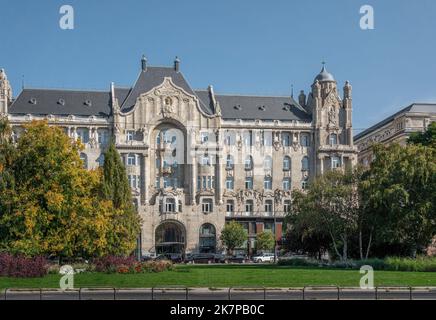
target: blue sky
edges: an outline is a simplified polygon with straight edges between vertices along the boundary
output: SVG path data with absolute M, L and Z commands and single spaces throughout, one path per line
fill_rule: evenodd
M 27 1 L 21 0 L 0 0 L 2 32 L 0 39 L 0 67 L 5 68 L 12 83 L 15 95 L 20 92 L 23 74 L 28 87 L 107 89 L 111 81 L 122 86 L 131 86 L 138 75 L 141 54 L 145 53 L 151 65 L 170 65 L 177 54 L 181 59 L 181 69 L 193 88 L 205 88 L 211 83 L 218 93 L 289 95 L 293 84 L 297 95 L 300 89 L 309 90 L 314 78 L 321 68 L 321 61 L 325 60 L 329 71 L 333 73 L 341 88 L 347 79 L 353 85 L 354 110 L 353 119 L 356 133 L 412 102 L 436 102 L 436 0 L 339 0 L 323 1 L 319 0 L 267 1 L 243 0 L 180 0 L 176 1 L 134 0 L 112 1 L 88 0 L 84 1 L 64 0 Z M 59 26 L 59 7 L 64 4 L 71 4 L 75 10 L 75 30 L 61 30 Z M 359 8 L 366 4 L 373 5 L 375 12 L 375 30 L 362 31 L 359 26 Z

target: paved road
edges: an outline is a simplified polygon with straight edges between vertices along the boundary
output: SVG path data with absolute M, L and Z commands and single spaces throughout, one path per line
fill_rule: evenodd
M 436 300 L 436 288 L 379 288 L 376 290 L 364 290 L 356 288 L 341 288 L 330 287 L 326 288 L 308 288 L 278 289 L 248 288 L 216 289 L 212 290 L 204 288 L 174 288 L 120 289 L 89 289 L 73 290 L 65 292 L 58 290 L 34 290 L 28 289 L 18 290 L 10 289 L 0 294 L 0 300 L 119 300 L 266 300 L 361 300 L 408 300 L 412 299 L 417 300 Z

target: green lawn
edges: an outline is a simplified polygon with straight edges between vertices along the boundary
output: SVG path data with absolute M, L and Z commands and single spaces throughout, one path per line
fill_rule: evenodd
M 160 273 L 138 274 L 129 274 L 125 275 L 93 273 L 75 275 L 75 287 L 115 287 L 119 288 L 165 286 L 178 285 L 192 287 L 219 287 L 252 286 L 279 287 L 324 286 L 330 285 L 358 287 L 361 275 L 358 270 L 315 269 L 291 267 L 283 267 L 272 265 L 247 265 L 187 266 L 176 266 L 176 271 L 168 271 Z M 375 286 L 436 286 L 436 273 L 413 272 L 375 271 Z M 0 278 L 0 289 L 25 287 L 26 288 L 58 288 L 60 275 L 49 275 L 43 278 L 29 279 Z

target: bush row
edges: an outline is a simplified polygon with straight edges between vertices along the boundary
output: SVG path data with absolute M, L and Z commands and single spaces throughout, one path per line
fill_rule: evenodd
M 365 265 L 369 265 L 375 270 L 398 271 L 430 272 L 436 272 L 436 257 L 419 257 L 415 259 L 399 257 L 389 257 L 385 259 L 376 259 L 378 258 L 362 260 L 350 260 L 346 262 L 337 261 L 331 262 L 297 258 L 293 259 L 279 260 L 278 264 L 284 266 L 316 267 L 323 268 L 358 269 Z
M 135 273 L 162 272 L 169 270 L 173 270 L 173 265 L 171 261 L 162 260 L 160 261 L 156 261 L 140 262 L 136 261 L 134 257 L 122 257 L 109 256 L 100 258 L 94 260 L 95 271 L 99 272 L 112 273 L 122 273 L 120 274 Z
M 0 276 L 17 277 L 25 277 L 29 278 L 34 277 L 41 277 L 47 274 L 48 265 L 47 260 L 43 257 L 38 256 L 38 257 L 29 258 L 21 255 L 14 255 L 6 253 L 0 253 Z

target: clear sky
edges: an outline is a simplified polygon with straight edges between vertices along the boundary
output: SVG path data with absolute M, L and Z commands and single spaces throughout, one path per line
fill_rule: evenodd
M 176 1 L 140 0 L 107 1 L 95 0 L 43 0 L 0 0 L 0 67 L 5 68 L 16 95 L 20 92 L 23 74 L 26 87 L 108 89 L 111 81 L 121 86 L 131 86 L 138 75 L 141 55 L 145 53 L 150 65 L 171 65 L 177 54 L 181 60 L 181 70 L 194 89 L 205 88 L 211 83 L 218 93 L 289 95 L 293 83 L 296 96 L 301 89 L 308 91 L 324 59 L 328 69 L 335 77 L 341 90 L 345 81 L 349 80 L 353 86 L 354 109 L 353 120 L 356 133 L 413 102 L 436 102 L 436 0 L 282 0 L 259 1 L 255 0 L 180 0 Z M 75 30 L 62 30 L 59 26 L 59 8 L 65 4 L 72 5 L 75 11 Z M 363 31 L 359 26 L 361 5 L 372 5 L 375 12 L 375 29 Z

